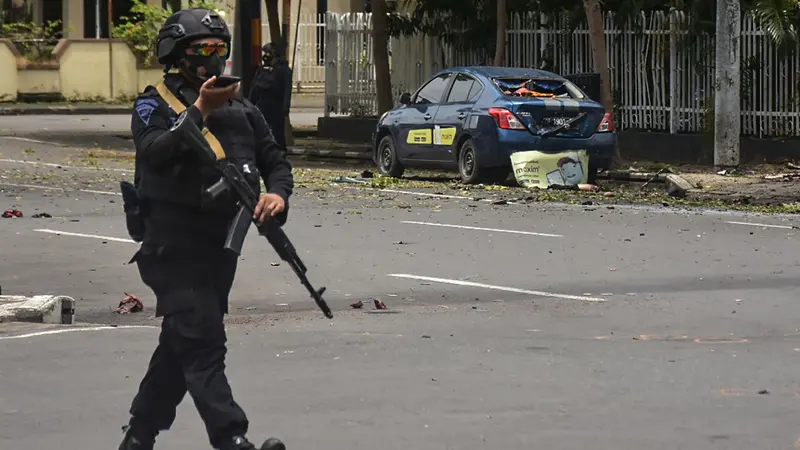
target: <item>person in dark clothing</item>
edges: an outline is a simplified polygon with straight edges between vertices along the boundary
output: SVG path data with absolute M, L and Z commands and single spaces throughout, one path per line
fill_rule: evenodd
M 290 111 L 292 86 L 292 72 L 279 45 L 269 43 L 263 46 L 262 66 L 256 72 L 248 98 L 259 109 L 271 128 L 276 140 L 280 146 L 286 149 L 285 129 L 286 125 L 285 120 Z
M 211 148 L 222 151 L 227 161 L 241 166 L 254 192 L 262 192 L 258 177 L 263 179 L 268 193 L 262 193 L 254 216 L 260 223 L 270 217 L 284 225 L 288 212 L 288 202 L 294 186 L 292 169 L 258 109 L 239 94 L 239 83 L 224 87 L 213 87 L 225 67 L 231 39 L 228 27 L 216 12 L 197 8 L 178 11 L 166 20 L 158 38 L 158 62 L 166 67 L 163 81 L 157 86 L 148 86 L 136 99 L 131 125 L 136 150 L 135 191 L 138 196 L 140 224 L 136 227 L 141 245 L 130 262 L 136 262 L 142 280 L 156 294 L 156 317 L 163 317 L 158 344 L 130 408 L 131 417 L 119 450 L 152 450 L 158 433 L 172 427 L 177 407 L 189 392 L 204 423 L 212 447 L 221 450 L 241 450 L 256 449 L 245 437 L 249 424 L 244 411 L 234 400 L 225 372 L 226 334 L 222 318 L 228 313 L 228 300 L 237 267 L 237 256 L 224 249 L 226 235 L 237 210 L 235 195 L 227 194 L 213 200 L 205 200 L 202 193 L 221 178 L 220 172 L 200 156 L 201 150 L 189 148 L 181 130 L 194 128 L 199 137 L 201 129 Z M 286 450 L 282 441 L 270 437 L 261 449 Z

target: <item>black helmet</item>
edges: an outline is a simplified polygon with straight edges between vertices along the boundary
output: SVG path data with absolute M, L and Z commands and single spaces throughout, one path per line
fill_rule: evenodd
M 269 55 L 273 57 L 279 58 L 283 57 L 283 53 L 282 42 L 279 41 L 274 43 L 271 42 L 266 44 L 262 47 L 262 51 L 265 56 Z
M 228 26 L 217 12 L 203 8 L 192 8 L 178 11 L 168 18 L 159 32 L 157 43 L 157 59 L 160 64 L 170 66 L 182 58 L 182 54 L 190 42 L 197 39 L 210 38 L 219 38 L 230 44 L 231 36 Z

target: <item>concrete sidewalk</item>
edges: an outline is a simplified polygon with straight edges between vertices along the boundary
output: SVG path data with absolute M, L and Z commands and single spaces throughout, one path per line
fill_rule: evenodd
M 17 115 L 93 115 L 98 114 L 129 115 L 133 113 L 132 102 L 112 104 L 81 102 L 66 102 L 62 103 L 8 103 L 0 104 L 0 116 Z M 315 112 L 324 110 L 324 96 L 320 94 L 292 94 L 292 112 Z

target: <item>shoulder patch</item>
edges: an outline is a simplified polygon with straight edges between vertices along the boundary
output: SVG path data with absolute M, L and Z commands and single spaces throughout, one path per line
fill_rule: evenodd
M 135 110 L 142 121 L 145 125 L 149 125 L 149 124 L 153 111 L 158 108 L 158 101 L 154 98 L 141 98 L 136 101 L 134 106 Z

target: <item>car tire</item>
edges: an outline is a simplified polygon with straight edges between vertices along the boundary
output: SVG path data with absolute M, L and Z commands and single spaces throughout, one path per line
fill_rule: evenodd
M 486 181 L 491 183 L 502 184 L 507 180 L 509 175 L 511 171 L 510 167 L 506 166 L 501 166 L 499 167 L 493 167 L 487 170 Z
M 458 170 L 462 181 L 466 184 L 478 184 L 485 178 L 486 172 L 486 168 L 481 167 L 476 147 L 472 138 L 468 138 L 460 147 L 458 155 Z
M 401 178 L 405 169 L 399 160 L 396 150 L 395 142 L 391 135 L 387 135 L 379 142 L 376 154 L 376 163 L 381 174 L 396 178 Z

